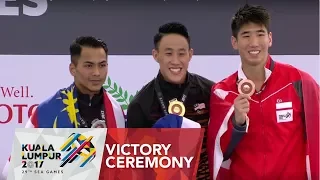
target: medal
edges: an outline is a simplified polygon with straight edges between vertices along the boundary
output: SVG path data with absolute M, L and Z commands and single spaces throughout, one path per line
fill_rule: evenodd
M 93 120 L 91 128 L 106 128 L 106 124 L 104 120 L 94 119 L 96 120 Z
M 185 112 L 185 108 L 184 104 L 176 99 L 174 99 L 170 101 L 169 102 L 168 112 L 171 114 L 175 114 L 180 116 L 184 116 Z
M 241 94 L 245 94 L 249 96 L 252 96 L 254 94 L 255 90 L 255 85 L 252 80 L 247 79 L 245 80 L 240 80 L 240 82 L 238 84 L 238 92 Z M 244 130 L 248 133 L 249 122 L 249 118 L 246 114 L 246 125 L 247 123 L 246 130 Z
M 252 96 L 254 94 L 255 90 L 255 85 L 251 80 L 247 79 L 245 80 L 240 80 L 240 82 L 238 84 L 238 92 L 241 94 L 245 94 L 249 96 Z

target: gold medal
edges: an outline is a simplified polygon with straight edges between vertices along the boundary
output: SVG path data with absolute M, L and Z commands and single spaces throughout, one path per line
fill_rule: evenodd
M 185 112 L 185 108 L 184 104 L 176 99 L 174 99 L 170 101 L 169 102 L 168 112 L 171 114 L 175 114 L 180 116 L 184 116 Z

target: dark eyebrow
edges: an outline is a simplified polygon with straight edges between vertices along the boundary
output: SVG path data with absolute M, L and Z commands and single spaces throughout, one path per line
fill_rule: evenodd
M 266 33 L 266 31 L 262 29 L 258 30 L 255 32 L 262 33 Z
M 247 31 L 245 31 L 240 34 L 242 35 L 249 34 L 251 32 Z
M 181 49 L 178 50 L 181 51 L 185 51 L 183 52 L 188 51 L 184 48 L 181 48 Z
M 171 48 L 165 48 L 165 51 L 173 51 L 173 49 Z
M 99 64 L 106 63 L 107 63 L 107 60 L 103 60 L 99 62 Z
M 266 31 L 262 29 L 260 29 L 254 32 L 261 33 L 266 33 Z M 249 34 L 251 32 L 249 31 L 245 31 L 240 34 L 242 35 Z
M 171 48 L 166 48 L 165 51 L 175 51 Z M 177 51 L 188 51 L 184 48 L 181 48 Z
M 107 63 L 107 61 L 105 60 L 101 60 L 103 61 L 98 62 L 98 64 Z M 86 61 L 83 63 L 88 64 L 94 64 L 94 63 L 90 61 Z

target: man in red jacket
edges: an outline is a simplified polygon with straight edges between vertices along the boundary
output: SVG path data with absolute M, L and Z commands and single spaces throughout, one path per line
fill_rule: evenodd
M 232 45 L 234 49 L 238 50 L 241 58 L 241 65 L 235 73 L 215 85 L 212 89 L 210 104 L 210 123 L 208 129 L 208 150 L 211 179 L 235 179 L 239 180 L 278 179 L 284 180 L 289 179 L 301 180 L 308 179 L 315 180 L 319 178 L 319 86 L 310 75 L 292 66 L 273 61 L 268 52 L 272 44 L 272 35 L 269 29 L 269 15 L 266 9 L 260 6 L 246 5 L 240 8 L 233 18 L 232 23 Z M 246 88 L 253 89 L 252 94 L 245 94 Z M 248 87 L 243 86 L 247 82 Z

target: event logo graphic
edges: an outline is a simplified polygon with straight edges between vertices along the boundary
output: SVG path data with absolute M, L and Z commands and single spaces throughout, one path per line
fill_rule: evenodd
M 134 97 L 134 95 L 129 95 L 127 90 L 123 90 L 121 86 L 120 86 L 115 82 L 112 83 L 110 77 L 108 77 L 107 82 L 103 87 L 105 89 L 118 101 L 121 105 L 121 106 L 124 111 L 128 109 L 128 106 L 130 102 L 131 102 Z M 138 92 L 137 90 L 136 95 Z
M 22 144 L 21 148 L 22 169 L 22 173 L 24 174 L 31 173 L 40 174 L 44 173 L 43 168 L 44 163 L 49 161 L 56 160 L 60 160 L 61 158 L 61 153 L 56 151 L 55 150 L 52 144 L 47 145 L 41 144 Z M 52 173 L 56 174 L 59 173 L 63 173 L 63 171 L 52 169 L 50 170 L 48 169 L 44 172 L 48 173 Z
M 48 8 L 48 1 L 46 0 L 29 0 L 21 5 L 22 1 L 12 0 L 3 0 L 1 1 L 0 2 L 0 16 L 17 16 L 21 15 L 19 7 L 23 8 L 22 9 L 22 14 L 28 16 L 40 16 L 44 14 L 47 10 Z
M 91 136 L 87 138 L 83 135 L 78 133 L 72 133 L 68 138 L 66 142 L 60 147 L 60 150 L 68 153 L 62 158 L 62 162 L 60 166 L 60 167 L 64 167 L 67 163 L 72 163 L 77 160 L 80 159 L 82 160 L 80 167 L 83 167 L 94 159 L 96 155 L 96 150 L 94 146 L 91 142 L 93 136 Z

